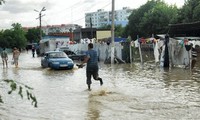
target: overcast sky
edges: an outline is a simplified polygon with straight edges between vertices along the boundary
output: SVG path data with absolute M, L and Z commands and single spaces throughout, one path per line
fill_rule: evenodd
M 34 11 L 34 9 L 39 11 L 44 7 L 47 9 L 41 13 L 45 16 L 42 17 L 42 24 L 43 26 L 50 25 L 71 24 L 71 23 L 76 24 L 78 24 L 84 27 L 84 20 L 85 13 L 90 12 L 95 12 L 99 9 L 103 9 L 107 11 L 111 11 L 112 0 L 4 0 L 7 2 L 6 3 L 0 6 L 0 29 L 4 29 L 11 28 L 11 24 L 14 23 L 19 23 L 24 27 L 32 27 L 39 26 L 39 19 L 35 19 L 39 17 L 39 13 Z M 129 7 L 133 9 L 138 8 L 147 2 L 147 0 L 115 0 L 115 10 L 118 10 L 123 8 L 124 7 Z M 184 0 L 164 0 L 167 4 L 172 5 L 170 4 L 175 4 L 179 7 L 180 7 L 184 4 Z

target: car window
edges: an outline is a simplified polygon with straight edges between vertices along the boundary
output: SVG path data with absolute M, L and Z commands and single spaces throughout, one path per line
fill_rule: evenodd
M 69 48 L 67 47 L 63 47 L 59 48 L 60 51 L 69 50 Z
M 64 58 L 68 56 L 63 52 L 53 52 L 55 53 L 50 53 L 49 56 L 51 58 Z
M 62 52 L 64 52 L 68 55 L 75 55 L 75 53 L 73 51 L 69 50 L 65 50 Z

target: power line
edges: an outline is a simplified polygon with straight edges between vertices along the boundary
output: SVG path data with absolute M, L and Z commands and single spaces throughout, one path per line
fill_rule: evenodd
M 76 20 L 73 20 L 73 22 L 76 22 L 84 19 L 85 17 L 86 16 L 83 17 Z M 101 8 L 100 9 L 106 8 L 107 6 L 111 5 L 111 2 L 110 2 Z M 77 11 L 77 13 L 78 13 L 78 12 Z
M 58 16 L 58 14 L 66 14 L 62 17 L 61 15 L 60 19 L 64 19 L 69 18 L 69 14 L 71 17 L 71 14 L 79 15 L 80 11 L 80 10 L 81 9 L 80 7 L 81 7 L 85 7 L 80 5 L 80 1 L 74 4 L 69 7 L 63 9 L 59 11 L 61 12 L 57 12 L 53 14 L 53 12 L 51 12 L 49 16 L 47 14 L 45 18 L 49 18 L 45 20 L 48 21 L 52 19 L 52 16 Z M 84 16 L 83 14 L 84 17 L 78 18 L 75 20 L 71 20 L 71 23 L 73 23 L 81 21 L 85 19 L 85 14 Z M 111 2 L 107 2 L 107 4 L 98 9 L 103 9 L 109 6 L 110 4 L 111 6 Z M 67 10 L 70 9 L 75 11 L 70 11 L 70 14 L 68 10 L 68 14 L 67 14 L 62 11 Z M 97 6 L 92 6 L 90 9 L 94 8 L 95 7 Z M 79 10 L 76 8 L 80 8 Z

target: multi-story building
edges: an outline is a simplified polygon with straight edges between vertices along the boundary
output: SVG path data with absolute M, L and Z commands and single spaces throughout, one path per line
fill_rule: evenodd
M 85 16 L 85 27 L 88 28 L 99 28 L 107 25 L 111 25 L 112 21 L 112 12 L 110 11 L 104 11 L 104 9 L 100 9 L 98 10 L 97 11 L 97 12 L 86 13 Z M 121 10 L 116 10 L 115 13 L 115 20 L 114 20 L 116 25 L 122 25 L 123 27 L 127 25 L 128 23 L 128 18 L 130 15 L 132 11 L 133 10 L 127 7 L 125 7 Z
M 57 33 L 68 33 L 72 32 L 76 29 L 78 28 L 82 28 L 82 26 L 75 24 L 63 24 L 59 25 L 52 25 L 42 26 L 41 29 L 45 35 L 47 35 Z M 22 28 L 26 31 L 28 31 L 28 29 L 37 28 L 39 27 L 24 27 Z
M 50 35 L 51 36 L 67 36 L 71 39 L 69 40 L 74 40 L 73 33 L 74 30 L 82 28 L 82 26 L 75 24 L 63 24 L 59 25 L 52 25 L 42 26 L 41 29 L 46 36 Z M 28 31 L 28 29 L 37 28 L 39 27 L 24 27 L 22 28 L 26 31 Z
M 52 25 L 42 26 L 42 28 L 41 28 L 46 35 L 54 33 L 66 33 L 73 32 L 75 29 L 80 28 L 82 27 L 76 24 L 62 24 L 60 25 Z

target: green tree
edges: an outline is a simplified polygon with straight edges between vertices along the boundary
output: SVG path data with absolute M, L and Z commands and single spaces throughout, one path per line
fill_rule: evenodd
M 17 46 L 16 47 L 20 48 L 24 48 L 26 46 L 27 42 L 27 40 L 25 36 L 25 33 L 22 28 L 20 24 L 19 23 L 16 23 L 12 24 L 12 26 L 14 28 L 4 30 L 3 32 L 3 29 L 0 33 L 0 38 L 1 36 L 0 42 L 0 44 L 1 42 L 0 47 L 9 47 L 7 48 L 11 47 L 10 48 Z
M 140 31 L 140 23 L 145 13 L 146 13 L 154 7 L 157 3 L 157 1 L 153 0 L 149 1 L 148 2 L 137 9 L 133 10 L 130 16 L 129 17 L 129 21 L 128 25 L 125 30 L 126 34 L 125 32 L 124 34 L 128 35 L 127 38 L 130 34 L 131 38 L 136 39 L 136 37 L 137 35 L 142 36 L 142 31 Z
M 125 27 L 122 27 L 122 25 L 115 25 L 115 37 L 122 37 L 123 35 L 123 34 Z M 107 25 L 100 27 L 100 29 L 110 29 L 111 31 L 111 25 Z
M 0 39 L 1 44 L 2 42 L 1 46 L 2 48 L 2 46 L 10 48 L 10 47 L 15 45 L 15 43 L 13 39 L 13 34 L 12 30 L 7 29 L 4 31 L 2 31 L 2 35 L 3 37 L 4 38 Z
M 176 23 L 177 19 L 178 8 L 175 6 L 169 6 L 164 2 L 161 0 L 150 0 L 145 4 L 140 7 L 140 8 L 133 10 L 131 15 L 129 17 L 129 22 L 127 26 L 124 31 L 123 35 L 127 35 L 126 36 L 130 35 L 132 37 L 130 38 L 136 39 L 137 37 L 137 35 L 144 37 L 149 37 L 153 34 L 164 33 L 166 33 L 168 28 L 168 24 L 172 23 Z
M 10 44 L 5 36 L 3 29 L 1 32 L 0 30 L 0 47 L 9 47 L 10 45 Z
M 16 23 L 12 24 L 13 29 L 12 27 L 13 37 L 14 38 L 12 38 L 14 42 L 15 46 L 17 46 L 19 48 L 24 48 L 25 47 L 27 43 L 27 39 L 26 39 L 24 30 L 22 28 L 21 24 L 17 23 Z
M 145 37 L 151 36 L 153 34 L 160 34 L 167 33 L 168 29 L 168 25 L 177 22 L 177 18 L 178 8 L 175 6 L 168 6 L 166 3 L 162 2 L 158 2 L 154 7 L 144 14 L 144 15 L 141 20 L 139 26 L 139 30 L 141 34 Z
M 28 42 L 31 43 L 38 43 L 40 39 L 40 29 L 38 28 L 31 28 L 33 29 L 28 29 L 28 31 L 25 36 L 26 36 Z
M 191 22 L 200 21 L 199 14 L 200 16 L 200 1 L 198 0 L 186 0 L 184 4 L 180 10 L 179 15 L 178 22 L 181 23 L 186 23 Z
M 115 28 L 115 37 L 123 37 L 123 34 L 125 27 L 122 27 L 122 25 L 116 25 Z

